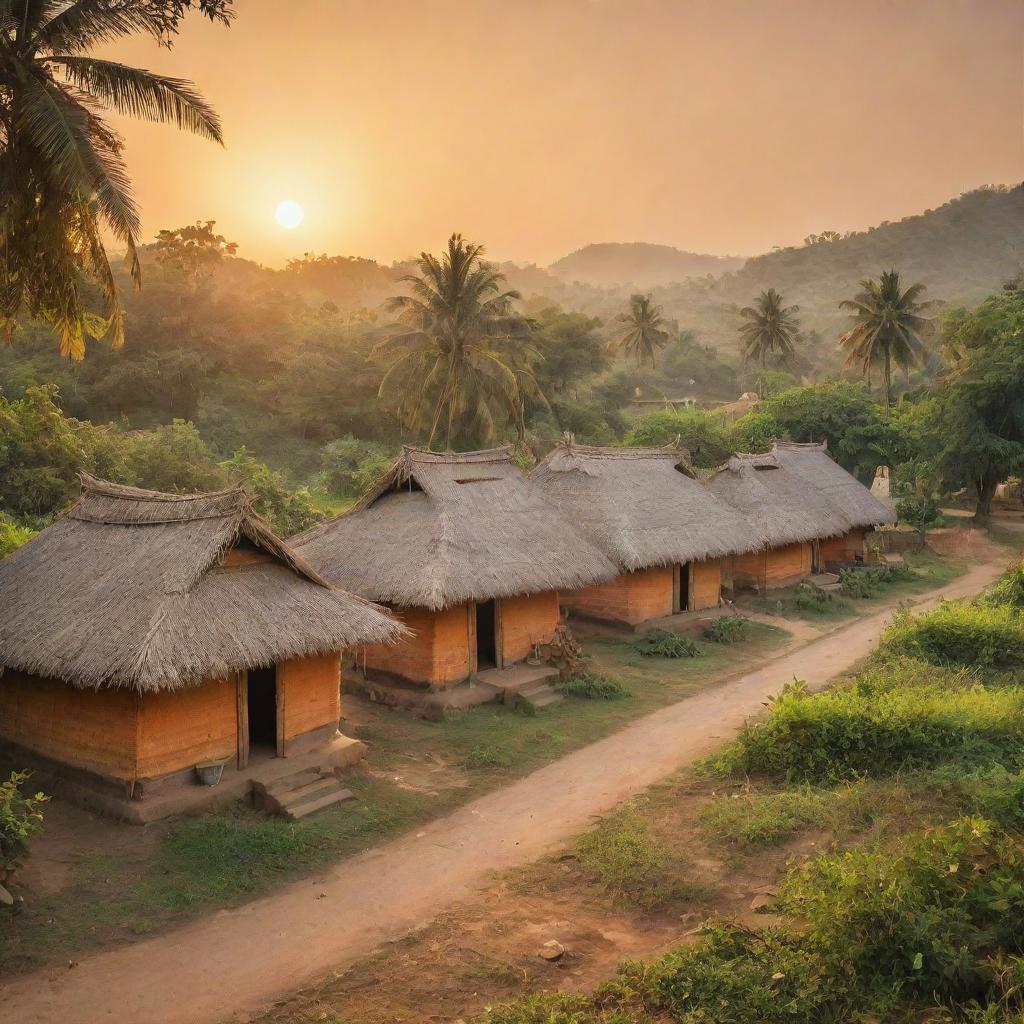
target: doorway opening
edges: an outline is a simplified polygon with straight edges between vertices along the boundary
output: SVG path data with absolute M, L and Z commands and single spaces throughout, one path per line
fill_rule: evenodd
M 248 737 L 250 750 L 277 753 L 277 686 L 275 665 L 249 670 L 247 674 L 247 689 Z
M 483 602 L 477 602 L 475 606 L 476 612 L 476 641 L 477 669 L 482 670 L 497 667 L 496 620 L 496 604 L 494 600 Z
M 674 576 L 674 612 L 678 613 L 690 611 L 690 567 L 689 563 L 676 564 Z

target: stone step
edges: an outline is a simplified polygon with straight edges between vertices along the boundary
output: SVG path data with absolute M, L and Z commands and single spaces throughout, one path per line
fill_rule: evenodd
M 539 710 L 564 700 L 563 695 L 549 688 L 546 693 L 532 695 L 523 699 L 535 710 Z
M 265 794 L 274 795 L 283 794 L 316 781 L 324 776 L 324 769 L 318 765 L 314 765 L 307 768 L 274 779 L 266 783 L 254 782 L 254 788 Z
M 337 784 L 333 789 L 317 797 L 312 797 L 306 800 L 288 804 L 283 812 L 284 816 L 290 820 L 297 820 L 302 819 L 326 808 L 353 798 L 354 796 L 351 790 L 346 789 Z
M 340 782 L 332 775 L 324 777 L 320 777 L 306 784 L 283 793 L 272 794 L 280 808 L 286 809 L 340 788 Z

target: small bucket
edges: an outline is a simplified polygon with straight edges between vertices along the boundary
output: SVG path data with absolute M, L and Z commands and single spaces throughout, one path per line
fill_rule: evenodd
M 220 783 L 227 760 L 221 760 L 195 764 L 195 770 L 199 783 L 206 786 L 215 786 Z

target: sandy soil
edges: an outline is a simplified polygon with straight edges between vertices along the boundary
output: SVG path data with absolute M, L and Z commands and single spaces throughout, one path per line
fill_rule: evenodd
M 796 675 L 817 689 L 871 651 L 888 610 L 854 622 L 760 669 L 640 719 L 618 732 L 422 828 L 341 863 L 323 875 L 287 885 L 273 896 L 222 912 L 133 945 L 91 955 L 72 969 L 47 970 L 17 978 L 0 990 L 3 1019 L 22 1024 L 95 1024 L 117 1019 L 139 1024 L 194 1024 L 252 1017 L 286 994 L 366 957 L 383 944 L 424 926 L 458 902 L 483 889 L 493 874 L 551 854 L 601 814 L 720 745 L 786 680 Z M 920 599 L 971 595 L 990 583 L 1004 567 L 1005 553 L 976 566 L 958 580 Z

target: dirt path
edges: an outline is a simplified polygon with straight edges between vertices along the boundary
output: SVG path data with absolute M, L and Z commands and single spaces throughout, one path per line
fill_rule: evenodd
M 640 719 L 615 734 L 574 753 L 423 828 L 341 863 L 322 876 L 286 885 L 278 893 L 236 909 L 223 911 L 152 939 L 84 958 L 78 966 L 25 975 L 0 989 L 0 1020 L 29 1024 L 101 1024 L 116 1020 L 142 1024 L 204 1024 L 249 1017 L 278 997 L 372 952 L 376 947 L 432 920 L 443 909 L 482 887 L 491 872 L 524 864 L 548 853 L 591 824 L 591 819 L 722 744 L 787 680 L 796 675 L 816 689 L 869 653 L 891 608 L 837 630 L 764 667 Z M 1004 568 L 1005 552 L 973 567 L 963 577 L 915 601 L 919 605 L 939 598 L 972 595 L 990 583 Z

